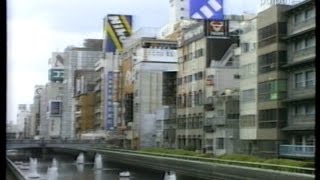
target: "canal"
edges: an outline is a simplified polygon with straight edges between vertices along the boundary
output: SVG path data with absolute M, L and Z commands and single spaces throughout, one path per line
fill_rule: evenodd
M 33 149 L 35 150 L 22 150 L 10 152 L 7 152 L 7 155 L 12 162 L 21 161 L 28 164 L 30 157 L 37 158 L 37 171 L 40 176 L 40 179 L 47 179 L 47 173 L 48 167 L 51 167 L 53 158 L 55 158 L 57 162 L 58 172 L 58 180 L 100 180 L 104 179 L 109 180 L 119 180 L 119 173 L 125 171 L 129 171 L 132 176 L 128 179 L 139 180 L 163 180 L 165 172 L 161 171 L 153 170 L 149 169 L 145 169 L 133 166 L 129 166 L 121 163 L 110 162 L 105 156 L 102 156 L 103 162 L 102 160 L 103 170 L 94 170 L 94 159 L 92 158 L 85 157 L 85 163 L 80 165 L 75 163 L 77 156 L 73 156 L 68 154 L 58 153 L 43 153 L 39 150 Z M 204 180 L 198 178 L 190 177 L 179 174 L 177 174 L 177 180 Z M 10 170 L 7 170 L 7 180 L 15 180 L 15 179 Z M 27 174 L 31 172 L 28 170 L 21 170 Z

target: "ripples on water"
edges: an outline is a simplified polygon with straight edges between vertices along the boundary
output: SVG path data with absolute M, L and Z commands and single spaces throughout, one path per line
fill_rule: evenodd
M 76 164 L 75 161 L 77 156 L 68 155 L 64 154 L 42 154 L 41 151 L 29 151 L 19 151 L 15 153 L 6 153 L 12 161 L 18 161 L 29 162 L 29 157 L 36 158 L 38 159 L 38 166 L 37 171 L 40 175 L 42 179 L 46 178 L 47 172 L 48 167 L 51 167 L 53 158 L 57 159 L 58 173 L 58 179 L 61 180 L 163 180 L 164 175 L 164 171 L 157 171 L 148 169 L 144 169 L 140 168 L 112 162 L 108 162 L 106 157 L 102 156 L 103 160 L 103 170 L 94 170 L 94 158 L 91 159 L 85 158 L 85 164 Z M 119 173 L 126 170 L 130 171 L 131 175 L 130 179 L 126 178 L 119 178 Z M 195 178 L 183 176 L 178 174 L 177 176 L 177 180 L 202 180 Z M 24 172 L 28 172 L 27 170 Z

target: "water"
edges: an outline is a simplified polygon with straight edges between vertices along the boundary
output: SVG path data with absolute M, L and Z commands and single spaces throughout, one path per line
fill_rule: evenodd
M 102 155 L 96 156 L 93 160 L 85 156 L 84 155 L 85 163 L 81 164 L 76 163 L 77 158 L 76 154 L 75 156 L 64 154 L 55 154 L 53 153 L 43 154 L 39 151 L 24 150 L 17 153 L 13 155 L 7 154 L 9 158 L 13 161 L 19 161 L 28 162 L 29 157 L 37 158 L 37 172 L 40 176 L 39 180 L 40 179 L 48 179 L 48 173 L 56 173 L 50 180 L 56 175 L 57 180 L 121 180 L 163 180 L 165 172 L 131 166 L 119 163 L 109 162 L 107 157 Z M 184 176 L 180 174 L 176 174 L 176 180 L 204 180 L 191 177 Z M 121 178 L 119 176 L 119 172 L 130 171 L 130 178 L 125 177 Z M 49 169 L 55 166 L 57 167 L 57 172 L 52 172 L 55 170 Z M 95 166 L 100 167 L 100 169 L 95 169 Z M 28 170 L 22 172 L 28 173 Z

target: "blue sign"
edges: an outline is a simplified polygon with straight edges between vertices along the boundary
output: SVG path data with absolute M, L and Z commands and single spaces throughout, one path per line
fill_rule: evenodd
M 218 20 L 222 20 L 224 19 L 223 8 L 223 0 L 190 0 L 190 18 L 193 19 L 201 19 Z
M 113 94 L 113 73 L 114 72 L 110 71 L 106 74 L 105 79 L 107 80 L 105 83 L 105 88 L 106 92 L 105 97 L 105 121 L 106 119 L 105 126 L 105 130 L 113 130 L 115 125 L 114 123 L 114 119 Z

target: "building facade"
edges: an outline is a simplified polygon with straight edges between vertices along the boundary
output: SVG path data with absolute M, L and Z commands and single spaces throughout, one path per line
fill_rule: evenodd
M 315 77 L 315 26 L 315 2 L 312 0 L 308 0 L 290 8 L 285 12 L 284 12 L 287 18 L 287 34 L 286 38 L 287 46 L 287 57 L 286 61 L 282 67 L 287 72 L 287 89 L 286 98 L 283 102 L 285 103 L 287 110 L 287 119 L 285 125 L 281 130 L 284 135 L 285 140 L 281 143 L 279 153 L 280 156 L 299 158 L 313 158 L 315 151 L 315 86 L 316 82 Z
M 74 118 L 75 107 L 75 100 L 73 99 L 74 93 L 74 76 L 76 70 L 87 69 L 93 69 L 96 62 L 101 58 L 102 44 L 102 40 L 96 39 L 86 39 L 83 47 L 69 47 L 65 49 L 64 55 L 65 59 L 64 72 L 64 82 L 63 113 L 61 127 L 61 137 L 73 138 L 75 134 L 74 125 L 75 116 Z

